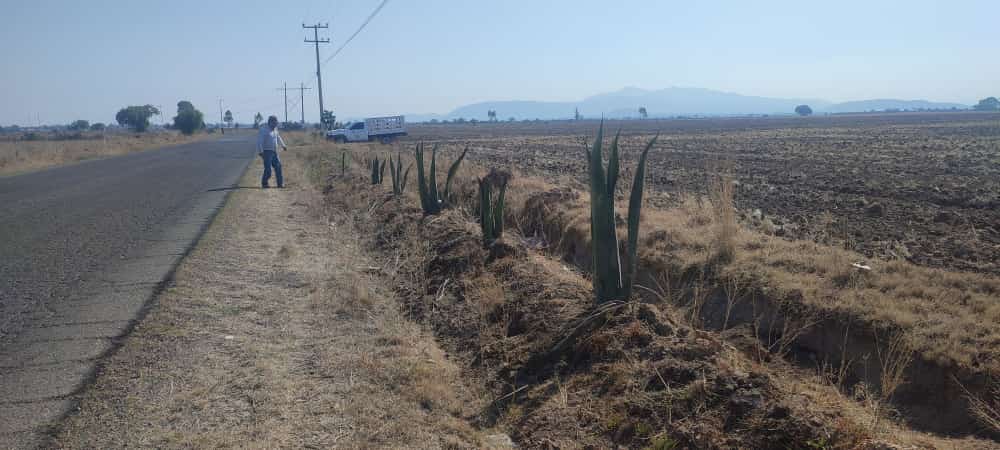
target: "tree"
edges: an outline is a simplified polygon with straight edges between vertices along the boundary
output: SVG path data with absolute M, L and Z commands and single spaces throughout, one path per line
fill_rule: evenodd
M 224 122 L 226 122 L 230 128 L 231 127 L 234 120 L 232 112 L 230 110 L 226 110 L 224 116 Z
M 336 121 L 336 117 L 333 112 L 328 110 L 324 110 L 321 117 L 321 123 L 324 125 L 324 129 L 328 130 L 332 129 Z
M 263 121 L 263 117 L 261 113 L 257 112 L 254 117 L 254 123 L 253 128 L 258 130 L 260 126 Z
M 183 100 L 177 103 L 177 116 L 173 117 L 174 127 L 186 135 L 190 135 L 199 130 L 205 128 L 203 113 L 196 109 L 190 101 Z
M 77 120 L 73 122 L 67 127 L 71 130 L 76 131 L 81 131 L 86 130 L 91 126 L 87 120 Z
M 646 119 L 648 116 L 647 111 L 645 107 L 639 107 L 639 108 L 638 112 L 641 119 Z
M 159 115 L 160 111 L 155 107 L 149 104 L 142 106 L 129 106 L 121 109 L 116 115 L 116 121 L 122 126 L 128 127 L 137 132 L 143 132 L 147 130 L 150 124 L 148 119 L 154 115 Z
M 574 119 L 575 120 L 580 120 L 582 119 L 582 115 L 579 112 L 578 108 L 575 108 Z
M 1000 111 L 1000 101 L 995 97 L 989 97 L 979 101 L 979 103 L 972 108 L 978 111 Z
M 807 105 L 799 105 L 795 108 L 794 112 L 801 116 L 807 116 L 812 114 L 813 110 Z
M 488 118 L 490 122 L 497 122 L 497 114 L 495 110 L 488 110 Z
M 90 125 L 90 130 L 95 131 L 101 131 L 105 130 L 106 126 L 104 123 L 98 122 Z

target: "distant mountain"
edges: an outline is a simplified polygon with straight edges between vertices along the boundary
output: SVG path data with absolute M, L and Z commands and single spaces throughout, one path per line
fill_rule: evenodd
M 898 110 L 941 109 L 968 109 L 969 105 L 953 103 L 944 103 L 919 100 L 878 99 L 871 100 L 852 101 L 835 104 L 820 110 L 821 112 L 834 113 L 864 112 L 873 111 Z
M 785 99 L 749 96 L 706 89 L 673 87 L 660 90 L 651 90 L 629 87 L 615 92 L 596 95 L 576 102 L 505 101 L 483 102 L 460 107 L 445 115 L 445 118 L 476 118 L 481 120 L 487 117 L 487 111 L 495 110 L 500 118 L 514 117 L 518 119 L 561 119 L 572 118 L 576 109 L 587 118 L 604 116 L 609 118 L 638 117 L 638 107 L 645 107 L 650 117 L 689 115 L 731 115 L 791 113 L 798 104 L 810 104 L 814 109 L 829 106 L 831 102 L 815 99 Z
M 674 87 L 658 90 L 649 90 L 632 87 L 627 87 L 618 91 L 596 95 L 574 102 L 518 101 L 486 101 L 463 106 L 445 114 L 411 114 L 406 117 L 409 122 L 452 119 L 458 118 L 486 120 L 489 109 L 496 111 L 499 119 L 504 120 L 510 117 L 517 119 L 571 119 L 576 109 L 585 117 L 627 118 L 639 116 L 638 107 L 645 107 L 649 117 L 702 116 L 715 116 L 769 114 L 792 114 L 796 105 L 809 104 L 816 113 L 837 113 L 900 110 L 969 108 L 968 105 L 915 100 L 881 99 L 834 103 L 820 99 L 791 99 L 751 96 L 700 88 L 688 88 Z

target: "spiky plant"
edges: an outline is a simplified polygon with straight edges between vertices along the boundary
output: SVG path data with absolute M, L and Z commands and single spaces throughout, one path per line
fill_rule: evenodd
M 371 163 L 371 180 L 373 185 L 382 184 L 383 179 L 387 161 L 385 160 L 380 161 L 376 156 Z
M 389 166 L 394 196 L 400 196 L 404 192 L 410 170 L 412 167 L 412 163 L 407 167 L 404 173 L 402 169 L 402 159 L 401 154 L 397 154 L 397 158 L 394 165 L 393 159 L 389 155 Z
M 346 176 L 347 164 L 347 158 L 346 151 L 342 153 L 341 166 L 342 172 L 342 176 Z
M 453 162 L 449 169 L 443 195 L 439 191 L 436 182 L 436 160 L 437 144 L 432 149 L 432 154 L 428 176 L 425 176 L 424 164 L 423 143 L 416 146 L 415 155 L 417 170 L 418 189 L 422 208 L 425 215 L 435 215 L 440 213 L 442 209 L 446 207 L 449 200 L 452 182 L 460 164 L 466 155 L 468 148 L 464 149 L 460 157 Z
M 494 201 L 492 194 L 492 181 L 488 178 L 479 179 L 479 195 L 480 223 L 483 236 L 483 244 L 487 247 L 497 240 L 502 237 L 504 226 L 504 221 L 503 217 L 505 204 L 505 193 L 508 182 L 504 179 L 499 187 L 499 192 Z
M 623 271 L 616 229 L 614 204 L 615 190 L 620 167 L 618 145 L 620 131 L 613 139 L 606 173 L 603 164 L 603 124 L 602 122 L 592 149 L 588 153 L 588 161 L 591 201 L 591 246 L 593 262 L 593 283 L 595 298 L 598 303 L 614 300 L 626 300 L 630 295 L 638 264 L 637 249 L 639 225 L 647 154 L 657 140 L 656 136 L 647 144 L 640 157 L 630 195 L 627 224 L 627 265 Z

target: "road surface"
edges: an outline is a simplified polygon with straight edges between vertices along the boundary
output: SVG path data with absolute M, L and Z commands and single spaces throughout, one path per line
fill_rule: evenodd
M 57 168 L 0 179 L 0 448 L 31 447 L 43 442 L 46 431 L 74 405 L 74 395 L 93 374 L 96 361 L 114 347 L 115 342 L 130 329 L 181 258 L 195 242 L 255 155 L 249 135 L 237 135 Z

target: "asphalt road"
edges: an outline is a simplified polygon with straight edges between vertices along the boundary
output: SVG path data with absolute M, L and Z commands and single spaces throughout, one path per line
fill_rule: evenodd
M 148 151 L 0 179 L 0 447 L 34 446 L 47 427 L 73 405 L 73 396 L 92 373 L 95 362 L 113 346 L 116 339 L 126 332 L 186 251 L 193 245 L 255 155 L 250 135 L 230 135 L 217 139 Z

